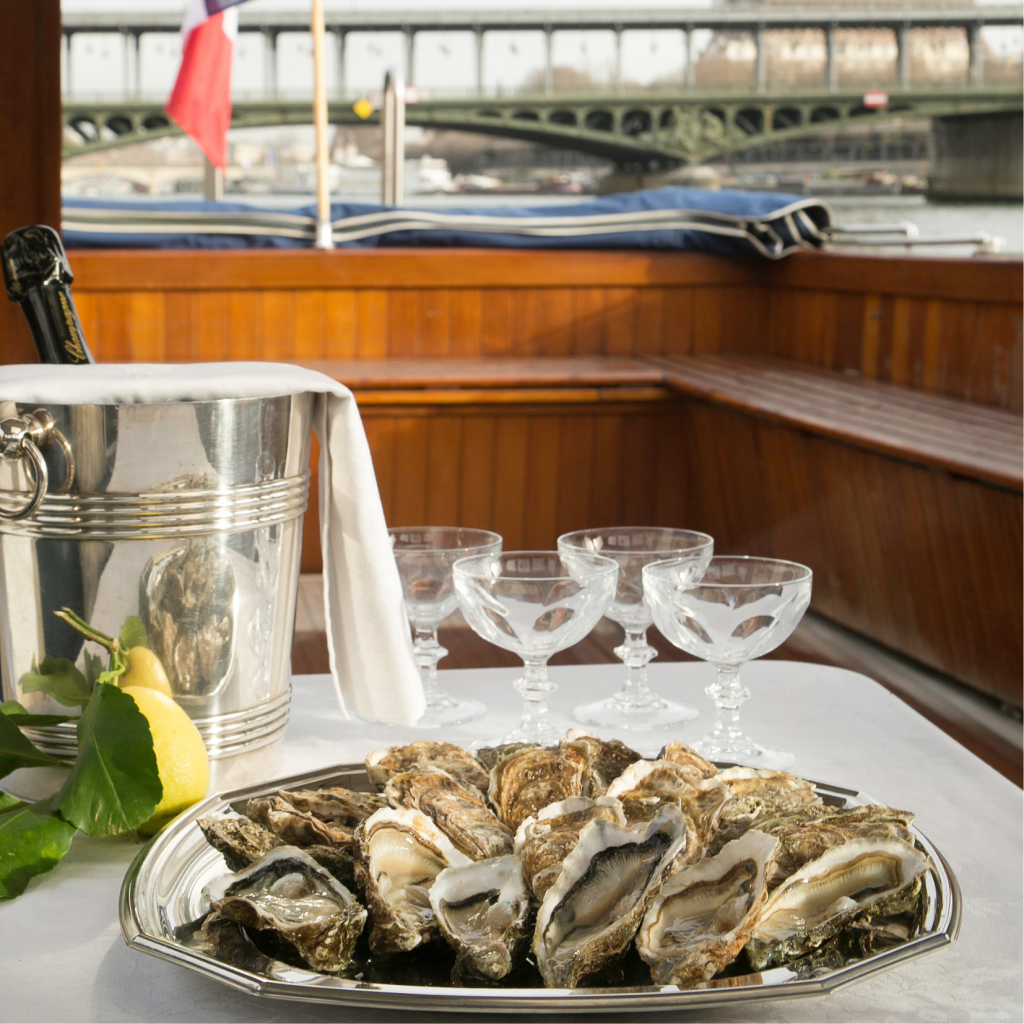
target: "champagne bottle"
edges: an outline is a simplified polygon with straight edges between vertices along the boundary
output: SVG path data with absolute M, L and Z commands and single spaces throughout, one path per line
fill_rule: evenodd
M 94 362 L 84 337 L 70 289 L 73 278 L 60 238 L 56 231 L 46 225 L 36 225 L 18 229 L 7 235 L 0 246 L 0 254 L 8 298 L 20 304 L 26 317 L 42 363 L 79 365 Z

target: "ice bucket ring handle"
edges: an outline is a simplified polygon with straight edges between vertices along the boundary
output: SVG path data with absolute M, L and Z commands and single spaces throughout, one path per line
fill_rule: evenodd
M 9 459 L 21 459 L 27 456 L 31 466 L 30 477 L 34 477 L 34 492 L 28 504 L 14 511 L 6 511 L 0 507 L 0 519 L 11 520 L 22 520 L 32 515 L 39 508 L 47 491 L 48 483 L 48 471 L 40 449 L 56 442 L 64 455 L 66 466 L 65 480 L 59 492 L 68 492 L 74 476 L 74 463 L 70 445 L 62 433 L 55 428 L 52 416 L 44 409 L 38 409 L 33 412 L 0 421 L 0 456 Z

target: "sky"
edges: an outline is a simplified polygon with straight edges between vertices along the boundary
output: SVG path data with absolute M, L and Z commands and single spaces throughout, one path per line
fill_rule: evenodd
M 416 35 L 414 83 L 436 95 L 462 93 L 475 87 L 475 45 L 472 33 L 421 32 Z M 65 90 L 78 99 L 124 94 L 125 58 L 122 36 L 112 35 L 74 35 L 72 42 L 70 83 L 65 82 Z M 485 34 L 484 81 L 486 90 L 516 90 L 544 66 L 544 38 L 541 32 L 495 32 Z M 684 66 L 684 44 L 681 32 L 636 30 L 623 32 L 623 78 L 643 86 L 656 80 L 681 76 Z M 347 40 L 345 94 L 359 95 L 380 89 L 388 67 L 405 67 L 404 38 L 398 33 L 352 33 Z M 553 37 L 553 63 L 586 72 L 597 81 L 612 81 L 614 62 L 613 32 L 555 32 Z M 141 84 L 144 98 L 164 98 L 169 94 L 180 60 L 180 39 L 174 34 L 157 33 L 141 37 Z M 278 40 L 278 90 L 282 96 L 308 97 L 312 81 L 311 42 L 307 33 L 284 33 Z M 237 99 L 263 95 L 264 45 L 261 34 L 242 32 L 236 50 L 232 92 Z M 324 0 L 327 11 L 477 9 L 483 0 Z M 88 12 L 136 10 L 184 11 L 184 0 L 62 0 L 63 11 Z M 617 9 L 636 0 L 548 0 L 496 0 L 495 6 L 514 6 L 519 10 Z M 309 10 L 309 0 L 248 0 L 246 11 Z M 985 40 L 995 49 L 1021 50 L 1021 30 L 988 30 Z M 340 93 L 334 46 L 328 46 L 328 89 Z M 696 32 L 693 46 L 698 54 L 710 39 L 710 32 Z M 678 8 L 682 4 L 643 0 L 645 9 Z M 712 0 L 685 0 L 686 7 L 707 7 Z

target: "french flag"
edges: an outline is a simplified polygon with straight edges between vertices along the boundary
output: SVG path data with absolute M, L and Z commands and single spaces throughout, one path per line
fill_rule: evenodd
M 183 47 L 181 64 L 172 93 L 165 110 L 200 147 L 214 165 L 223 169 L 227 162 L 227 135 L 231 119 L 231 80 L 234 46 L 238 31 L 238 12 L 234 8 L 245 0 L 190 0 L 182 28 Z

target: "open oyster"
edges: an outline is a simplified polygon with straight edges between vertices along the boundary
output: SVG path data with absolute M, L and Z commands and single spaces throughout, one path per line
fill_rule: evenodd
M 512 829 L 517 829 L 524 820 L 550 804 L 575 796 L 583 795 L 589 772 L 589 758 L 574 746 L 564 744 L 559 748 L 527 748 L 512 753 L 504 758 L 491 770 L 488 796 L 502 821 Z
M 598 797 L 604 794 L 612 782 L 619 777 L 628 766 L 641 759 L 641 755 L 617 739 L 603 740 L 582 730 L 572 729 L 566 733 L 563 745 L 573 745 L 585 753 L 590 763 L 590 771 L 588 795 L 592 797 Z
M 574 850 L 566 857 L 561 874 L 547 892 L 538 912 L 532 948 L 546 986 L 575 988 L 582 979 L 625 952 L 664 877 L 685 839 L 685 826 L 677 806 L 663 807 L 652 821 L 631 828 L 601 820 L 593 820 L 584 827 Z
M 297 809 L 314 816 L 325 822 L 353 828 L 372 814 L 388 805 L 384 797 L 377 793 L 365 793 L 353 791 L 342 787 L 334 787 L 320 790 L 299 790 L 295 791 L 281 790 L 278 795 Z
M 763 832 L 751 831 L 726 845 L 718 855 L 681 868 L 666 880 L 643 920 L 636 941 L 638 952 L 651 968 L 652 977 L 657 984 L 674 984 L 684 989 L 705 982 L 734 959 L 743 947 L 758 919 L 758 914 L 767 895 L 766 874 L 777 841 Z
M 664 746 L 658 755 L 657 760 L 665 760 L 695 769 L 705 778 L 711 778 L 719 774 L 716 766 L 702 757 L 689 747 L 673 741 Z
M 355 835 L 356 853 L 355 876 L 370 912 L 370 948 L 375 954 L 409 950 L 438 936 L 439 928 L 429 901 L 429 890 L 438 874 L 449 866 L 462 866 L 471 863 L 422 811 L 384 808 L 358 826 Z
M 391 806 L 417 809 L 425 813 L 452 842 L 454 846 L 473 860 L 482 860 L 512 853 L 513 834 L 488 808 L 478 790 L 465 788 L 445 771 L 438 768 L 423 768 L 393 776 L 386 785 L 385 795 Z
M 489 783 L 488 774 L 472 755 L 456 745 L 442 742 L 418 741 L 405 746 L 398 746 L 371 752 L 365 759 L 365 767 L 370 781 L 382 790 L 389 779 L 394 775 L 409 771 L 415 768 L 436 767 L 448 772 L 451 776 L 464 786 L 476 789 L 487 795 Z
M 926 859 L 910 845 L 898 840 L 854 839 L 831 849 L 793 874 L 769 896 L 746 948 L 749 959 L 757 970 L 776 965 L 818 946 L 830 938 L 853 917 L 869 909 L 882 914 L 886 903 L 915 884 L 926 867 Z
M 618 798 L 622 803 L 627 820 L 631 823 L 651 820 L 665 804 L 678 806 L 690 825 L 682 861 L 692 862 L 702 857 L 710 841 L 723 807 L 729 798 L 729 790 L 716 778 L 705 778 L 694 768 L 668 761 L 650 761 L 640 760 L 629 766 L 609 788 L 607 795 Z
M 269 852 L 264 858 L 236 874 L 229 874 L 213 880 L 202 891 L 217 913 L 249 928 L 271 931 L 294 948 L 299 957 L 316 971 L 333 972 L 343 970 L 350 963 L 352 949 L 366 922 L 367 913 L 345 886 L 299 848 L 283 846 Z
M 494 980 L 506 977 L 525 950 L 530 903 L 518 860 L 513 855 L 478 861 L 464 867 L 448 867 L 437 876 L 429 892 L 430 903 L 442 932 L 459 954 L 451 977 L 457 984 L 465 974 L 478 975 Z
M 550 805 L 521 823 L 516 833 L 514 852 L 519 859 L 530 891 L 537 902 L 541 901 L 562 870 L 563 861 L 577 845 L 581 831 L 591 820 L 600 819 L 624 826 L 627 822 L 620 803 L 616 798 L 604 796 L 595 799 L 577 796 Z
M 312 814 L 300 810 L 281 797 L 274 795 L 249 799 L 246 810 L 249 817 L 269 830 L 283 842 L 303 849 L 315 860 L 343 881 L 350 882 L 354 880 L 352 830 L 342 826 L 323 821 Z
M 257 861 L 267 854 L 270 850 L 283 845 L 282 840 L 261 825 L 245 817 L 227 817 L 216 819 L 199 819 L 197 823 L 210 845 L 222 854 L 229 869 L 236 872 Z

